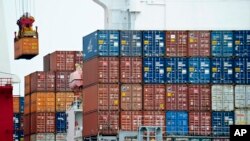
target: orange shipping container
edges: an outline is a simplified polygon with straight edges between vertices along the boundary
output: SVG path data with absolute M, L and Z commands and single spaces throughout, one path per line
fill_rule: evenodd
M 20 111 L 20 97 L 19 96 L 17 97 L 18 96 L 13 96 L 13 112 L 15 113 L 19 113 Z
M 31 113 L 36 112 L 55 112 L 55 93 L 51 92 L 39 92 L 35 93 L 32 93 L 31 96 Z
M 121 110 L 142 110 L 142 86 L 139 84 L 125 84 L 121 85 Z
M 27 95 L 31 93 L 31 87 L 30 83 L 31 79 L 30 81 L 30 75 L 26 75 L 28 76 L 25 76 L 25 95 Z
M 31 109 L 30 104 L 30 95 L 26 95 L 25 97 L 24 110 L 24 114 L 26 115 L 30 113 L 30 107 Z
M 39 50 L 38 39 L 36 38 L 22 38 L 17 41 L 16 40 L 14 47 L 15 45 L 15 59 L 26 58 L 32 58 L 37 55 L 38 55 Z
M 71 104 L 74 100 L 74 93 L 72 92 L 57 92 L 56 95 L 56 112 L 65 112 L 66 110 Z
M 34 113 L 32 114 L 31 115 L 31 134 L 34 133 L 54 133 L 55 131 L 55 113 Z

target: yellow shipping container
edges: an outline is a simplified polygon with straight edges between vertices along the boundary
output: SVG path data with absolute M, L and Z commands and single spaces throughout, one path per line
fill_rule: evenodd
M 35 92 L 37 93 L 32 93 L 31 96 L 31 113 L 36 112 L 55 112 L 55 93 L 53 92 Z
M 67 108 L 71 105 L 74 100 L 74 93 L 72 92 L 57 92 L 56 95 L 56 112 L 65 112 Z

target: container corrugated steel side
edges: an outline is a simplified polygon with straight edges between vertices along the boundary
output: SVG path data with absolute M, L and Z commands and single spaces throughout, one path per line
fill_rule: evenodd
M 30 135 L 30 141 L 55 141 L 55 134 L 51 133 L 37 133 L 39 134 L 34 134 Z
M 84 88 L 83 92 L 84 94 L 83 112 L 86 113 L 97 110 L 119 110 L 119 95 L 120 89 L 118 84 L 97 84 Z
M 250 58 L 235 58 L 234 62 L 235 76 L 234 75 L 235 83 L 238 84 L 250 84 Z
M 31 134 L 34 133 L 54 133 L 55 131 L 55 113 L 35 113 L 31 114 L 31 123 L 30 121 L 31 127 Z
M 233 58 L 213 58 L 211 59 L 211 63 L 212 73 L 211 71 L 212 76 L 211 79 L 212 83 L 217 84 L 232 84 L 234 82 L 234 78 L 233 67 L 234 67 L 233 62 L 234 64 Z
M 146 126 L 157 126 L 162 127 L 163 134 L 165 132 L 165 128 L 163 127 L 167 126 L 164 124 L 166 123 L 165 120 L 165 114 L 167 114 L 163 111 L 143 111 L 143 125 Z
M 165 59 L 163 58 L 159 58 L 153 57 L 151 58 L 145 58 L 143 59 L 144 75 L 144 83 L 165 83 Z
M 163 31 L 150 30 L 148 31 L 143 31 L 143 56 L 148 57 L 164 57 L 165 55 L 165 32 Z
M 234 89 L 233 85 L 212 85 L 212 110 L 215 111 L 233 111 L 234 109 Z
M 39 92 L 35 93 L 32 93 L 31 96 L 31 113 L 36 112 L 55 112 L 55 93 L 53 92 Z
M 188 85 L 188 100 L 189 102 L 188 107 L 189 111 L 210 111 L 211 109 L 211 86 L 209 85 Z
M 212 131 L 213 135 L 220 136 L 229 136 L 230 129 L 229 126 L 234 124 L 234 112 L 212 112 Z
M 188 81 L 188 74 L 187 70 L 188 70 L 187 62 L 188 62 L 186 58 L 166 58 L 165 62 L 166 72 L 166 83 L 187 83 Z
M 25 102 L 24 104 L 25 100 L 24 102 L 24 97 L 20 97 L 20 101 L 19 99 L 20 103 L 20 113 L 24 113 L 24 106 Z
M 121 99 L 120 103 L 121 107 L 121 110 L 142 110 L 142 85 L 140 84 L 122 84 L 121 87 L 121 94 L 120 99 Z
M 189 114 L 189 134 L 194 135 L 210 135 L 211 133 L 211 112 L 206 112 L 202 111 L 196 112 L 198 111 L 193 112 L 195 111 L 190 111 Z
M 24 100 L 25 100 L 24 110 L 24 114 L 29 114 L 30 112 L 31 101 L 30 97 L 32 97 L 30 95 L 26 95 Z
M 24 80 L 25 86 L 24 85 L 25 89 L 24 91 L 25 95 L 29 95 L 31 92 L 31 80 L 30 75 L 26 75 L 28 76 L 25 76 Z
M 240 57 L 249 57 L 250 55 L 250 31 L 248 30 L 243 30 L 239 31 L 234 31 L 234 36 L 233 41 L 234 39 L 234 44 L 235 56 Z
M 119 56 L 119 51 L 120 47 L 119 42 L 120 40 L 119 35 L 119 31 L 113 30 L 98 30 L 84 37 L 83 38 L 83 60 L 86 61 L 92 58 L 99 56 Z
M 119 81 L 119 58 L 117 57 L 100 57 L 89 60 L 83 63 L 83 85 L 85 87 L 91 84 L 98 83 L 118 83 Z
M 235 88 L 235 108 L 249 108 L 250 110 L 250 85 L 236 85 Z
M 54 72 L 44 72 L 38 71 L 31 74 L 31 93 L 35 92 L 44 91 L 42 92 L 47 91 L 55 91 L 55 76 Z
M 143 109 L 146 110 L 165 110 L 165 93 L 166 95 L 165 89 L 165 85 L 163 84 L 145 84 L 143 90 L 144 91 L 143 96 Z
M 166 110 L 188 110 L 188 86 L 185 84 L 167 84 L 166 87 Z
M 68 109 L 67 108 L 71 106 L 73 101 L 74 101 L 74 93 L 72 92 L 56 92 L 56 102 L 55 100 L 56 104 L 55 103 L 56 107 L 56 112 L 64 112 Z
M 127 131 L 138 131 L 138 129 L 142 124 L 142 111 L 121 111 L 120 114 L 120 130 Z
M 66 140 L 67 133 L 58 133 L 55 135 L 56 141 L 66 141 L 67 139 Z
M 212 139 L 206 138 L 197 138 L 193 137 L 195 138 L 189 138 L 189 141 L 212 141 Z
M 86 137 L 98 135 L 117 135 L 119 127 L 119 112 L 117 111 L 98 111 L 94 112 L 82 115 L 84 116 L 83 125 L 84 125 L 83 132 L 83 136 Z
M 142 58 L 140 57 L 121 57 L 120 60 L 120 82 L 125 83 L 141 83 L 142 81 Z
M 235 125 L 249 125 L 250 123 L 250 109 L 236 109 L 235 112 Z
M 55 123 L 56 130 L 56 133 L 65 133 L 66 131 L 67 122 L 66 113 L 64 112 L 57 112 L 56 115 L 56 123 L 55 121 L 56 125 Z
M 31 124 L 31 115 L 29 114 L 25 115 L 24 116 L 24 134 L 25 136 L 30 134 L 30 130 L 31 126 L 30 128 Z M 25 141 L 26 141 L 26 140 L 25 139 Z
M 233 32 L 231 31 L 212 31 L 211 34 L 211 48 L 212 56 L 217 57 L 229 57 L 234 55 L 233 50 L 234 52 L 233 45 Z
M 171 57 L 184 57 L 188 56 L 188 45 L 187 47 L 188 41 L 188 32 L 186 31 L 166 31 L 166 56 Z
M 16 113 L 20 113 L 20 97 L 18 96 L 13 96 L 13 112 Z
M 210 59 L 208 58 L 199 58 L 193 57 L 195 58 L 189 58 L 189 64 L 188 62 L 189 70 L 189 82 L 192 83 L 210 83 Z
M 209 57 L 210 55 L 210 32 L 208 31 L 189 31 L 188 34 L 188 56 L 195 57 Z
M 50 54 L 48 54 L 44 56 L 43 59 L 43 70 L 46 71 L 50 71 Z
M 124 31 L 120 31 L 120 55 L 123 56 L 138 56 L 138 57 L 142 56 L 142 32 L 140 31 L 132 30 L 126 31 L 122 30 Z
M 188 133 L 188 113 L 184 111 L 167 111 L 166 114 L 166 133 L 169 135 L 187 135 Z
M 59 92 L 62 91 L 71 91 L 71 90 L 68 83 L 69 83 L 69 77 L 71 73 L 72 72 L 66 71 L 59 71 L 55 72 L 55 79 L 56 77 L 55 82 L 56 87 L 55 85 L 55 91 Z

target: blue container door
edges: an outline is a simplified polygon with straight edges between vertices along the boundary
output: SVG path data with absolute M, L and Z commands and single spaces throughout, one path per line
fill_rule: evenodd
M 207 58 L 190 58 L 189 61 L 189 82 L 192 83 L 210 83 L 210 60 Z
M 166 113 L 166 130 L 168 135 L 184 135 L 188 134 L 188 117 L 187 112 L 177 111 L 169 111 L 167 112 Z
M 235 70 L 235 83 L 240 84 L 250 84 L 250 58 L 236 58 L 234 63 L 235 67 L 234 66 Z
M 199 83 L 210 83 L 210 60 L 207 58 L 200 58 L 200 63 L 199 65 L 200 71 L 199 75 L 200 81 Z
M 233 83 L 233 59 L 231 58 L 213 58 L 211 63 L 212 71 L 212 83 L 216 84 L 225 83 Z
M 20 97 L 20 113 L 24 113 L 24 97 Z
M 166 56 L 165 55 L 165 32 L 161 31 L 155 31 L 155 35 L 154 37 L 155 43 L 154 41 L 155 45 L 154 43 L 155 48 L 153 54 L 155 54 L 155 56 L 162 57 Z
M 222 58 L 213 58 L 211 62 L 212 72 L 212 83 L 216 84 L 219 83 L 223 83 L 221 79 L 222 77 L 223 70 L 222 66 L 223 66 L 222 62 Z
M 165 83 L 165 68 L 164 63 L 165 65 L 164 58 L 144 58 L 144 82 L 147 83 Z
M 212 52 L 212 56 L 219 57 L 224 56 L 222 57 L 226 57 L 233 56 L 233 32 L 229 31 L 213 31 L 211 34 L 211 38 L 212 42 L 211 40 Z
M 62 133 L 66 132 L 66 124 L 67 122 L 66 117 L 66 113 L 64 112 L 59 112 L 57 113 L 56 114 L 56 129 L 57 133 Z
M 104 31 L 98 31 L 97 43 L 98 45 L 98 54 L 101 56 L 109 56 L 109 43 L 110 45 L 109 38 L 109 31 L 108 31 L 102 30 Z
M 187 59 L 185 58 L 166 58 L 166 63 L 165 61 L 166 67 L 166 82 L 169 83 L 187 83 L 188 78 L 187 69 Z
M 234 124 L 234 112 L 212 112 L 212 126 L 213 134 L 215 135 L 224 136 L 228 136 L 230 131 L 229 128 L 230 130 L 229 126 Z
M 165 32 L 161 31 L 144 31 L 143 34 L 143 48 L 144 56 L 149 57 L 163 57 L 165 54 Z
M 188 78 L 187 67 L 187 59 L 185 58 L 177 58 L 176 64 L 177 68 L 176 67 L 177 73 L 177 79 L 176 83 L 187 83 Z
M 141 56 L 142 54 L 142 36 L 141 31 L 120 31 L 120 47 L 121 45 L 120 54 L 122 56 Z
M 174 58 L 166 58 L 165 61 L 166 59 L 165 65 L 166 63 L 166 82 L 169 83 L 176 83 L 177 79 L 178 79 L 176 73 L 177 69 L 176 71 L 176 59 Z
M 223 83 L 232 84 L 234 81 L 233 66 L 233 59 L 231 58 L 223 58 L 223 62 L 222 60 L 223 66 L 223 78 L 222 76 L 223 80 Z
M 197 58 L 190 58 L 189 61 L 189 82 L 192 83 L 199 83 L 199 60 L 201 59 Z
M 211 33 L 211 48 L 212 56 L 218 56 L 216 57 L 222 56 L 222 32 L 220 31 L 214 31 L 212 32 Z
M 83 60 L 85 61 L 90 59 L 96 56 L 98 56 L 98 51 L 97 38 L 98 32 L 96 32 L 98 31 L 94 32 L 84 37 L 83 38 Z
M 224 31 L 223 34 L 223 38 L 222 36 L 223 40 L 223 52 L 222 56 L 227 57 L 233 56 L 233 32 L 231 31 Z
M 120 46 L 119 41 L 120 43 L 119 32 L 120 31 L 114 31 L 110 30 L 109 33 L 108 40 L 109 38 L 109 47 L 108 56 L 119 56 L 119 52 Z
M 153 56 L 153 52 L 152 54 L 154 48 L 154 44 L 153 31 L 144 31 L 143 34 L 143 52 L 144 56 L 148 57 L 152 57 Z
M 183 134 L 184 135 L 188 134 L 188 116 L 187 112 L 177 112 L 177 132 L 178 130 L 179 134 Z
M 235 52 L 235 56 L 240 57 L 249 57 L 250 55 L 250 31 L 235 31 L 234 34 L 234 42 Z

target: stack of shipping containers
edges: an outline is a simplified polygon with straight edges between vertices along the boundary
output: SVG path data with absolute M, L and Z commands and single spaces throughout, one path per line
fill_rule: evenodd
M 23 141 L 24 139 L 23 126 L 23 122 L 24 106 L 24 97 L 17 96 L 13 96 L 13 129 L 14 127 L 13 136 L 13 141 Z
M 74 100 L 74 94 L 69 87 L 68 83 L 70 73 L 74 71 L 76 63 L 81 64 L 82 60 L 81 52 L 77 51 L 57 51 L 44 56 L 44 71 L 38 71 L 25 76 L 25 99 L 24 122 L 25 126 L 24 127 L 25 141 L 34 141 L 39 140 L 54 141 L 52 140 L 64 141 L 66 138 L 66 127 L 67 123 L 65 111 L 71 104 Z

